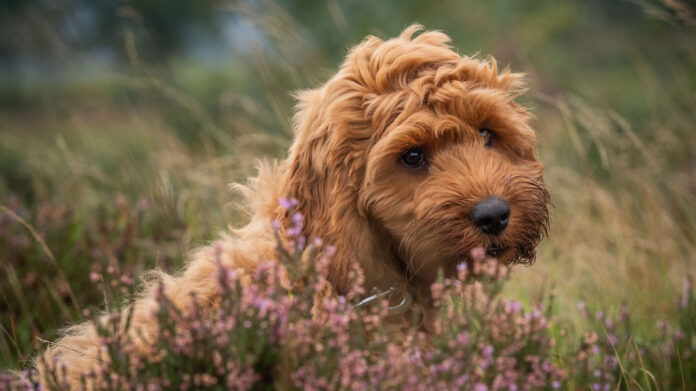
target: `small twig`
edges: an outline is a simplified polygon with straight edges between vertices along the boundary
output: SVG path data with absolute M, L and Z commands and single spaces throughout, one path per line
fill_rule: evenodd
M 402 314 L 409 310 L 413 301 L 412 295 L 408 292 L 406 292 L 400 303 L 394 306 L 387 306 L 387 316 L 393 316 Z M 355 309 L 367 306 L 383 298 L 390 296 L 397 289 L 391 287 L 383 292 L 376 293 L 360 301 L 360 302 L 353 306 L 353 309 Z
M 379 299 L 389 295 L 393 292 L 394 288 L 390 288 L 386 290 L 385 291 L 374 294 L 362 300 L 353 307 L 355 309 L 359 308 L 364 307 L 371 304 Z
M 49 341 L 39 337 L 35 337 L 37 340 L 46 344 L 53 346 L 57 346 L 64 349 L 72 351 L 72 352 L 77 353 L 83 356 L 88 356 L 85 353 L 75 349 L 70 348 L 66 346 L 56 342 Z

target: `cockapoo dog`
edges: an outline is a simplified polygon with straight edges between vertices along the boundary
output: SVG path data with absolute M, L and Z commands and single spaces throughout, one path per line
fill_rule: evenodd
M 428 308 L 431 285 L 441 268 L 446 274 L 455 272 L 456 265 L 469 259 L 470 251 L 478 246 L 505 263 L 531 263 L 535 257 L 535 248 L 547 229 L 549 196 L 543 180 L 543 167 L 535 157 L 535 132 L 530 126 L 531 114 L 513 100 L 523 91 L 520 75 L 504 71 L 499 74 L 495 60 L 483 61 L 457 54 L 449 45 L 449 36 L 437 31 L 418 33 L 422 28 L 413 24 L 397 38 L 384 41 L 370 36 L 352 49 L 336 74 L 321 87 L 300 92 L 294 120 L 295 138 L 288 157 L 283 163 L 262 166 L 251 186 L 238 186 L 246 193 L 252 213 L 250 223 L 222 239 L 220 246 L 198 250 L 180 275 L 163 277 L 164 292 L 177 307 L 185 308 L 193 292 L 201 304 L 213 307 L 219 293 L 218 263 L 250 273 L 259 261 L 274 258 L 276 242 L 270 223 L 273 219 L 288 227 L 286 212 L 278 203 L 279 197 L 297 198 L 297 208 L 304 216 L 304 236 L 320 238 L 336 247 L 328 276 L 335 294 L 345 293 L 352 283 L 349 271 L 356 262 L 364 270 L 365 286 L 385 290 L 393 287 L 408 293 L 415 303 Z M 45 352 L 46 362 L 65 362 L 69 382 L 78 385 L 82 374 L 95 365 L 100 343 L 93 324 L 86 323 L 68 328 L 64 336 Z M 157 307 L 156 284 L 152 284 L 132 306 L 132 337 L 145 341 L 156 333 L 157 326 L 150 313 Z

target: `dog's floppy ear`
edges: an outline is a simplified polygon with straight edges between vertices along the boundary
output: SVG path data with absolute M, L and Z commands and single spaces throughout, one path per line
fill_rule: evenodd
M 332 259 L 329 278 L 337 292 L 344 293 L 349 287 L 349 267 L 356 257 L 355 250 L 362 248 L 360 234 L 367 235 L 369 241 L 369 233 L 360 227 L 361 220 L 355 207 L 362 175 L 363 155 L 368 140 L 365 135 L 369 135 L 369 123 L 364 120 L 364 114 L 361 107 L 362 99 L 345 81 L 339 73 L 322 88 L 298 93 L 297 111 L 294 119 L 295 137 L 286 165 L 285 187 L 288 195 L 298 199 L 298 209 L 304 216 L 303 234 L 309 238 L 318 237 L 336 246 L 337 251 Z
M 328 132 L 324 111 L 321 104 L 318 90 L 306 90 L 296 94 L 298 101 L 294 118 L 295 139 L 287 161 L 287 193 L 298 200 L 298 208 L 303 214 L 305 218 L 304 228 L 306 236 L 326 236 L 315 227 L 326 224 L 328 209 L 326 203 L 329 148 L 327 140 Z

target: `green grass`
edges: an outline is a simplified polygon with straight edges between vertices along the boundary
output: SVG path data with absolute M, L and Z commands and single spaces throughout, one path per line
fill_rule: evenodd
M 622 3 L 534 1 L 526 5 L 497 2 L 445 3 L 423 8 L 411 2 L 358 15 L 351 5 L 340 4 L 349 24 L 331 23 L 328 9 L 308 7 L 306 11 L 256 7 L 246 16 L 264 29 L 291 26 L 300 36 L 272 36 L 265 51 L 230 54 L 229 67 L 207 67 L 182 58 L 160 68 L 132 66 L 88 80 L 73 76 L 53 85 L 19 84 L 2 91 L 0 115 L 0 335 L 0 367 L 25 367 L 44 339 L 55 339 L 57 327 L 82 319 L 82 310 L 118 302 L 119 292 L 106 295 L 90 282 L 89 274 L 116 266 L 131 276 L 157 266 L 170 271 L 178 270 L 191 249 L 215 239 L 218 232 L 244 221 L 226 184 L 249 177 L 258 158 L 282 158 L 290 141 L 291 89 L 311 87 L 331 72 L 348 46 L 368 32 L 390 37 L 415 20 L 448 33 L 462 53 L 492 53 L 515 70 L 528 72 L 531 92 L 524 99 L 537 115 L 536 129 L 554 204 L 550 237 L 542 243 L 536 265 L 519 269 L 506 287 L 505 296 L 530 303 L 553 288 L 557 291 L 555 313 L 570 334 L 586 329 L 588 321 L 575 310 L 578 299 L 615 314 L 625 303 L 642 322 L 634 327 L 632 338 L 644 345 L 658 335 L 656 320 L 674 321 L 680 315 L 674 304 L 684 276 L 693 272 L 696 249 L 696 40 L 694 29 L 649 18 L 634 4 Z M 292 62 L 286 54 L 295 53 L 300 60 Z M 648 367 L 647 372 L 675 374 Z

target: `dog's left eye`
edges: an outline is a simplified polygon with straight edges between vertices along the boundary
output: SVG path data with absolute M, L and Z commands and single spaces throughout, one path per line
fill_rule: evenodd
M 415 169 L 422 167 L 425 163 L 425 156 L 422 150 L 418 148 L 411 148 L 402 155 L 401 160 L 408 168 Z
M 486 128 L 481 128 L 479 131 L 480 136 L 484 139 L 484 146 L 487 148 L 491 148 L 493 144 L 494 134 L 490 129 Z

